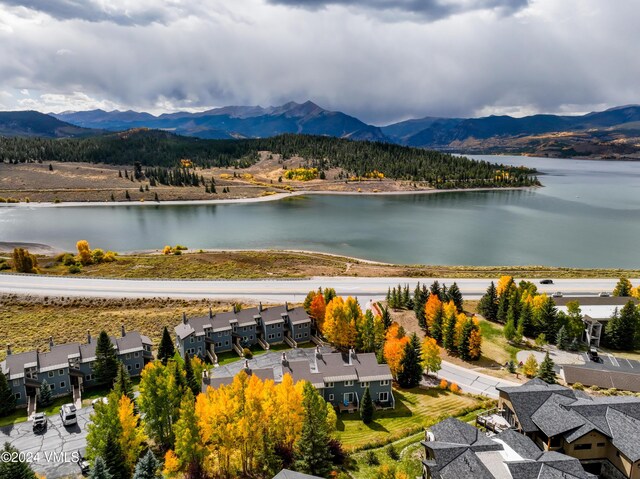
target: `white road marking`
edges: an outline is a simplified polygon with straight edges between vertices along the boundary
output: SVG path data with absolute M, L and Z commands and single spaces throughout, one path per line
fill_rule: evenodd
M 609 354 L 608 355 L 608 356 L 610 360 L 615 367 L 620 367 L 620 365 L 616 358 L 613 355 Z

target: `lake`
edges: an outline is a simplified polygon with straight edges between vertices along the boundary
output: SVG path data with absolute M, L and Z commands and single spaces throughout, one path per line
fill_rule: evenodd
M 513 191 L 459 192 L 424 195 L 388 196 L 308 196 L 261 203 L 210 205 L 164 205 L 42 208 L 26 206 L 0 208 L 0 241 L 38 242 L 73 250 L 78 239 L 87 239 L 93 247 L 123 251 L 161 248 L 166 244 L 182 244 L 191 248 L 284 249 L 306 249 L 388 262 L 454 265 L 539 265 L 579 267 L 640 268 L 640 162 L 622 162 L 484 156 L 476 158 L 538 168 L 544 188 Z

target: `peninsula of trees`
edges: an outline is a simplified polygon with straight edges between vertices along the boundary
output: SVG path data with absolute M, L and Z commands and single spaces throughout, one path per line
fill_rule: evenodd
M 379 142 L 359 141 L 320 136 L 289 134 L 264 139 L 208 140 L 180 136 L 164 131 L 140 129 L 86 138 L 51 139 L 35 138 L 0 138 L 0 162 L 82 162 L 129 165 L 136 163 L 146 167 L 177 167 L 184 159 L 198 167 L 247 167 L 257 162 L 261 150 L 280 155 L 285 159 L 297 156 L 305 159 L 311 168 L 317 168 L 320 173 L 332 168 L 341 168 L 346 176 L 365 177 L 375 171 L 390 179 L 424 183 L 434 188 L 516 187 L 540 185 L 535 170 L 519 167 L 506 166 L 433 151 Z

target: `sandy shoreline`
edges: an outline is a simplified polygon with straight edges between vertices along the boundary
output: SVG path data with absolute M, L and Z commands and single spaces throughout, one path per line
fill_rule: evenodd
M 246 198 L 207 200 L 182 200 L 155 202 L 151 201 L 111 202 L 63 202 L 59 203 L 47 202 L 13 203 L 0 203 L 0 208 L 40 207 L 84 207 L 107 206 L 150 206 L 203 205 L 234 204 L 255 203 L 275 201 L 290 197 L 318 195 L 341 196 L 393 196 L 450 193 L 492 191 L 506 191 L 534 189 L 539 187 L 510 187 L 508 188 L 480 188 L 458 189 L 436 189 L 409 191 L 365 192 L 343 191 L 299 191 L 288 193 L 278 193 L 266 196 Z

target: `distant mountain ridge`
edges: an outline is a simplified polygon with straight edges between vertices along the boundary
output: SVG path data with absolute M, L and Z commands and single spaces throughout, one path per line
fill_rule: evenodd
M 266 138 L 286 133 L 319 135 L 358 140 L 379 141 L 409 146 L 467 153 L 497 153 L 536 154 L 548 156 L 583 156 L 640 157 L 640 105 L 628 105 L 582 115 L 562 115 L 540 114 L 519 118 L 508 116 L 492 116 L 477 118 L 451 118 L 427 117 L 403 121 L 380 127 L 372 125 L 339 111 L 329 111 L 310 101 L 302 103 L 290 102 L 277 106 L 228 106 L 195 113 L 185 112 L 167 113 L 156 116 L 146 112 L 93 110 L 46 115 L 36 112 L 0 112 L 0 136 L 40 136 L 54 138 L 92 135 L 107 131 L 120 131 L 142 127 L 169 131 L 179 135 L 208 139 Z
M 359 140 L 386 141 L 386 137 L 378 127 L 366 124 L 358 119 L 340 112 L 326 110 L 310 101 L 303 103 L 289 102 L 283 105 L 265 108 L 258 106 L 229 106 L 196 113 L 181 112 L 154 116 L 147 113 L 96 110 L 80 112 L 68 112 L 52 115 L 60 120 L 88 128 L 98 128 L 115 131 L 139 127 L 145 127 L 169 130 L 177 134 L 209 139 L 254 138 L 275 136 L 284 133 L 317 134 Z

